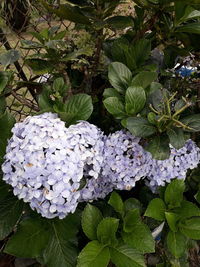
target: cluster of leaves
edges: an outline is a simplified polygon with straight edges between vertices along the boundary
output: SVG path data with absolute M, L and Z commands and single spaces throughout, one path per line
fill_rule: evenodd
M 188 115 L 183 112 L 191 106 L 190 100 L 183 97 L 180 99 L 176 99 L 176 93 L 172 93 L 163 88 L 161 83 L 155 82 L 158 73 L 150 71 L 141 71 L 134 76 L 128 67 L 122 63 L 118 62 L 114 62 L 110 64 L 108 71 L 108 76 L 110 83 L 113 87 L 105 89 L 104 94 L 105 99 L 104 104 L 106 108 L 116 119 L 120 119 L 123 126 L 127 128 L 134 136 L 149 138 L 149 142 L 146 149 L 151 152 L 156 159 L 165 159 L 169 157 L 170 151 L 169 144 L 172 144 L 175 148 L 180 149 L 184 145 L 186 140 L 189 138 L 188 133 L 200 131 L 200 114 L 194 114 Z

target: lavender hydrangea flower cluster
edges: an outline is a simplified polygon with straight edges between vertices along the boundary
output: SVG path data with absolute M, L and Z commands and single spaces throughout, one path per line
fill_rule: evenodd
M 147 185 L 153 190 L 151 191 L 155 191 L 158 186 L 164 186 L 166 182 L 169 183 L 172 179 L 176 178 L 180 179 L 184 179 L 186 178 L 187 170 L 189 169 L 193 169 L 197 167 L 200 161 L 200 150 L 197 146 L 193 141 L 189 139 L 181 149 L 177 149 L 173 148 L 170 144 L 171 153 L 169 158 L 165 160 L 158 160 L 152 159 L 151 164 L 151 170 L 147 176 L 148 180 Z
M 58 217 L 63 219 L 69 212 L 74 212 L 78 204 L 81 194 L 79 189 L 81 186 L 81 181 L 87 169 L 91 179 L 97 179 L 100 168 L 103 161 L 102 153 L 103 149 L 102 133 L 97 127 L 86 122 L 81 122 L 75 126 L 71 126 L 67 129 L 64 122 L 59 119 L 56 114 L 44 113 L 45 114 L 26 118 L 24 122 L 15 124 L 14 128 L 12 129 L 13 135 L 8 144 L 4 163 L 2 167 L 4 174 L 4 180 L 14 188 L 14 194 L 26 202 L 30 203 L 31 208 L 35 209 L 45 217 L 50 218 Z
M 139 143 L 140 139 L 135 137 L 128 132 L 122 131 L 118 131 L 110 135 L 109 135 L 105 142 L 104 160 L 105 162 L 103 171 L 103 175 L 108 182 L 113 185 L 113 188 L 121 190 L 129 190 L 134 187 L 136 182 L 142 178 L 148 175 L 150 168 L 150 164 L 152 160 L 151 154 L 143 149 L 143 148 Z
M 115 189 L 122 190 L 129 190 L 134 187 L 137 181 L 141 179 L 146 178 L 147 185 L 154 191 L 159 186 L 164 184 L 174 178 L 185 179 L 187 170 L 196 168 L 200 160 L 200 150 L 192 140 L 188 140 L 184 146 L 178 150 L 171 146 L 170 158 L 162 161 L 153 159 L 151 154 L 143 149 L 139 143 L 140 139 L 135 137 L 131 133 L 124 131 L 118 131 L 106 137 L 96 126 L 84 121 L 66 128 L 65 123 L 60 120 L 56 114 L 48 113 L 27 118 L 21 123 L 16 123 L 12 130 L 13 135 L 8 144 L 4 164 L 1 166 L 4 173 L 4 180 L 13 187 L 14 194 L 25 201 L 29 203 L 31 208 L 34 209 L 44 217 L 49 218 L 59 217 L 61 219 L 74 212 L 79 202 L 95 200 L 99 198 L 103 198 Z

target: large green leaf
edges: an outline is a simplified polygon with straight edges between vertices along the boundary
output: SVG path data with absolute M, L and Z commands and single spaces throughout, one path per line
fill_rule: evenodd
M 55 66 L 50 62 L 46 60 L 35 58 L 30 58 L 32 59 L 27 59 L 25 60 L 25 64 L 26 64 L 32 69 L 34 73 L 40 75 L 45 74 L 51 72 L 54 68 Z
M 77 267 L 92 267 L 96 266 L 101 267 L 107 267 L 110 260 L 110 257 L 109 248 L 101 244 L 97 241 L 92 241 L 88 243 L 81 252 L 78 257 L 78 262 Z
M 94 240 L 97 239 L 97 227 L 100 222 L 103 218 L 103 217 L 99 209 L 94 206 L 88 203 L 84 210 L 82 214 L 82 226 L 83 230 L 86 235 L 90 240 Z
M 130 70 L 123 64 L 118 62 L 114 62 L 110 64 L 108 68 L 108 77 L 111 84 L 115 89 L 119 92 L 125 93 L 125 91 L 128 87 L 130 83 L 132 78 L 132 74 Z
M 113 248 L 110 248 L 111 260 L 116 266 L 117 267 L 145 267 L 146 265 L 144 261 L 144 257 L 136 250 L 132 248 L 126 244 L 123 244 Z
M 155 159 L 160 160 L 164 160 L 168 158 L 169 158 L 170 152 L 169 141 L 167 137 L 165 136 L 156 136 L 152 138 L 152 139 L 146 148 L 146 150 L 150 152 L 153 156 Z
M 103 94 L 104 98 L 115 97 L 116 97 L 121 100 L 124 98 L 121 94 L 120 96 L 120 93 L 113 88 L 107 88 L 105 89 Z
M 189 6 L 187 6 L 185 10 L 184 14 L 178 21 L 178 23 L 180 23 L 184 22 L 188 20 L 194 19 L 200 17 L 200 12 L 199 10 L 195 10 L 193 7 Z
M 165 200 L 166 204 L 168 204 L 171 208 L 180 207 L 183 199 L 183 193 L 185 189 L 185 187 L 184 180 L 175 179 L 168 185 L 165 191 Z
M 115 30 L 117 29 L 121 29 L 121 28 L 123 29 L 127 27 L 133 26 L 133 21 L 132 17 L 128 16 L 115 16 L 111 17 L 105 20 L 105 21 L 108 25 L 110 27 Z
M 3 161 L 3 157 L 5 153 L 8 139 L 12 136 L 11 130 L 15 122 L 15 120 L 11 114 L 6 112 L 2 115 L 0 115 L 0 165 L 1 165 Z
M 200 34 L 200 22 L 195 22 L 193 23 L 189 23 L 187 24 L 176 28 L 176 32 L 182 32 L 189 33 Z
M 119 194 L 118 194 L 115 192 L 114 191 L 111 195 L 109 200 L 108 203 L 109 204 L 114 208 L 114 210 L 122 215 L 123 215 L 124 211 L 124 205 L 122 199 Z
M 136 87 L 130 86 L 126 91 L 125 97 L 126 107 L 125 105 L 127 114 L 132 115 L 134 115 L 141 111 L 144 107 L 146 102 L 146 95 L 144 89 L 141 87 Z
M 9 75 L 6 73 L 8 72 L 2 71 L 0 73 L 0 93 L 1 95 L 4 90 L 9 80 Z
M 183 130 L 179 128 L 172 128 L 167 131 L 168 138 L 169 136 L 170 143 L 174 148 L 179 149 L 183 147 L 186 141 Z
M 124 229 L 129 231 L 125 232 L 123 232 L 122 235 L 124 242 L 133 248 L 136 249 L 141 252 L 144 253 L 154 252 L 155 250 L 155 246 L 153 238 L 151 233 L 149 229 L 146 224 L 142 223 L 139 217 L 139 213 L 137 208 L 136 210 L 133 210 L 129 211 L 125 219 L 124 224 Z
M 181 202 L 181 206 L 177 208 L 173 209 L 173 213 L 174 212 L 180 216 L 181 220 L 195 216 L 200 216 L 200 209 L 193 203 L 189 201 L 184 200 Z
M 181 232 L 181 233 L 190 238 L 196 240 L 200 240 L 200 217 L 196 217 L 198 218 L 194 218 L 185 220 L 185 222 L 180 224 L 179 227 L 179 228 Z
M 21 222 L 18 228 L 16 233 L 11 237 L 5 247 L 4 252 L 18 257 L 29 258 L 27 257 L 33 258 L 37 257 L 41 255 L 48 241 L 50 236 L 49 229 L 49 225 L 44 223 L 43 220 L 39 220 L 38 218 L 36 219 L 28 219 L 24 221 Z
M 179 215 L 175 214 L 177 213 L 169 212 L 165 212 L 165 216 L 170 229 L 172 230 L 170 231 L 177 232 L 178 228 L 177 224 L 179 219 L 180 219 Z
M 78 250 L 77 249 L 77 240 L 76 235 L 77 235 L 80 223 L 80 217 L 78 213 L 71 214 L 73 215 L 68 215 L 65 219 L 61 220 L 57 219 L 57 220 L 50 221 L 51 226 L 50 239 L 48 243 L 46 244 L 46 248 L 43 254 L 45 264 L 49 267 L 70 267 L 75 266 L 77 259 Z
M 147 137 L 155 133 L 156 133 L 156 128 L 149 123 L 148 120 L 145 119 L 140 117 L 131 117 L 127 119 L 126 124 L 127 129 L 135 136 L 142 137 Z
M 0 200 L 0 240 L 4 239 L 7 236 L 11 233 L 14 227 L 18 221 L 21 216 L 23 208 L 23 202 L 19 200 L 13 196 L 9 194 L 8 196 Z M 5 185 L 3 188 L 1 187 L 2 190 L 6 190 L 7 193 L 8 191 L 8 189 Z M 1 196 L 2 198 L 2 193 Z
M 91 96 L 90 96 L 86 94 L 78 94 L 70 97 L 70 99 L 64 104 L 63 109 L 60 113 L 58 109 L 59 116 L 67 123 L 67 125 L 73 124 L 80 120 L 87 120 L 90 116 L 92 114 L 93 108 L 92 100 Z
M 161 221 L 165 220 L 165 216 L 166 206 L 163 200 L 159 198 L 156 198 L 152 200 L 149 204 L 146 211 L 145 212 L 144 216 L 147 216 L 155 219 Z
M 97 235 L 98 239 L 102 244 L 109 245 L 116 245 L 117 243 L 116 233 L 119 225 L 119 220 L 115 218 L 107 217 L 100 222 L 97 228 Z
M 116 97 L 109 97 L 107 98 L 103 101 L 104 105 L 109 113 L 110 113 L 117 119 L 121 119 L 125 117 L 126 116 L 125 107 L 123 103 L 124 102 L 120 102 L 122 101 Z
M 169 231 L 167 235 L 167 246 L 169 250 L 172 254 L 174 257 L 179 258 L 183 255 L 187 248 L 187 241 L 186 237 L 179 232 L 174 233 L 176 232 Z
M 200 131 L 200 114 L 193 114 L 195 115 L 191 115 L 184 118 L 180 120 L 182 123 L 191 128 L 191 130 L 185 129 L 188 131 L 192 132 L 196 132 Z
M 155 72 L 143 71 L 141 72 L 135 76 L 134 77 L 131 82 L 131 86 L 137 86 L 135 87 L 139 86 L 144 88 L 145 89 L 153 82 L 155 81 L 157 77 L 157 73 Z
M 0 55 L 0 63 L 5 66 L 7 66 L 14 63 L 15 62 L 19 60 L 20 56 L 20 54 L 18 50 L 12 49 L 10 50 L 9 50 L 6 52 Z

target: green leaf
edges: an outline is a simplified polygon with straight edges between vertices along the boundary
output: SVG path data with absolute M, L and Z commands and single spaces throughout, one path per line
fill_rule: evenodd
M 127 119 L 126 124 L 127 129 L 135 136 L 142 137 L 147 137 L 155 133 L 156 133 L 156 128 L 151 125 L 146 119 L 139 117 L 132 117 Z
M 200 131 L 200 114 L 193 114 L 195 115 L 191 115 L 184 118 L 180 120 L 182 123 L 191 128 L 193 129 L 190 130 L 187 129 L 187 131 L 192 132 L 196 132 Z
M 141 222 L 140 221 L 139 209 L 132 209 L 134 210 L 129 210 L 124 218 L 123 226 L 123 230 L 127 233 L 128 233 L 132 232 L 137 224 Z
M 79 230 L 80 218 L 78 212 L 73 214 L 69 215 L 64 219 L 59 221 L 59 219 L 50 221 L 51 225 L 51 229 L 50 238 L 49 242 L 46 244 L 46 248 L 43 254 L 44 262 L 48 267 L 68 267 L 75 266 L 78 252 L 77 247 L 77 240 L 76 236 Z
M 184 223 L 179 224 L 179 228 L 182 234 L 183 234 L 189 238 L 196 240 L 200 240 L 200 217 L 196 217 L 198 218 L 187 219 Z
M 87 205 L 84 210 L 82 214 L 82 227 L 85 234 L 90 240 L 94 240 L 97 239 L 97 227 L 100 222 L 103 218 L 103 217 L 101 213 L 98 208 L 95 208 L 97 207 L 90 205 L 92 204 L 87 204 Z
M 146 89 L 152 82 L 156 80 L 157 76 L 157 74 L 158 73 L 154 72 L 143 71 L 141 72 L 135 76 L 134 77 L 131 82 L 131 85 L 129 86 L 139 87 L 143 87 L 141 88 Z
M 119 194 L 118 194 L 115 192 L 114 191 L 111 195 L 109 200 L 108 203 L 110 205 L 114 208 L 114 210 L 122 215 L 123 215 L 124 211 L 124 205 L 122 199 Z
M 35 41 L 27 40 L 21 40 L 21 42 L 23 49 L 39 49 L 44 47 L 43 45 Z
M 0 96 L 0 114 L 4 113 L 6 109 L 6 99 L 3 95 L 1 98 Z
M 167 246 L 169 250 L 172 254 L 174 257 L 179 258 L 184 254 L 187 248 L 187 241 L 186 237 L 179 232 L 174 233 L 176 232 L 169 231 L 167 235 Z
M 164 196 L 166 204 L 168 204 L 170 208 L 180 207 L 183 199 L 183 193 L 185 189 L 185 187 L 184 180 L 175 179 L 168 185 L 165 191 L 165 196 Z
M 22 214 L 23 208 L 23 202 L 14 197 L 9 194 L 5 199 L 3 198 L 0 203 L 0 240 L 2 240 L 11 233 L 14 227 L 20 218 Z M 3 187 L 7 192 L 8 188 L 6 188 L 5 186 Z
M 102 267 L 107 267 L 109 263 L 110 259 L 110 257 L 109 248 L 101 244 L 97 241 L 91 241 L 85 246 L 81 252 L 78 257 L 78 262 L 77 267 L 91 267 L 95 266 Z
M 172 212 L 165 212 L 165 216 L 170 229 L 172 230 L 170 231 L 177 232 L 178 228 L 177 230 L 177 223 L 180 217 L 178 217 L 180 216 Z
M 141 213 L 142 206 L 139 200 L 135 198 L 130 198 L 128 199 L 124 202 L 125 213 L 126 212 L 127 212 L 134 209 L 138 209 Z
M 18 61 L 20 57 L 20 53 L 19 51 L 14 49 L 11 49 L 6 52 L 0 55 L 0 63 L 5 66 L 7 66 L 14 63 L 14 62 Z
M 115 115 L 116 119 L 121 119 L 125 117 L 126 115 L 125 111 L 125 107 L 123 103 L 116 97 L 109 97 L 107 98 L 103 101 L 104 105 L 109 113 L 111 113 L 114 117 Z
M 189 23 L 185 25 L 177 27 L 176 30 L 176 32 L 180 32 L 189 33 L 200 34 L 200 22 L 196 22 L 192 23 Z
M 167 131 L 167 134 L 170 140 L 170 143 L 174 148 L 179 149 L 183 147 L 186 141 L 185 138 L 183 130 L 179 128 L 172 128 Z
M 49 233 L 48 229 L 49 227 L 42 220 L 36 219 L 28 219 L 24 221 L 21 222 L 16 233 L 11 237 L 5 247 L 4 252 L 18 257 L 29 258 L 27 257 L 34 258 L 40 256 L 46 245 L 49 239 Z
M 132 232 L 123 232 L 122 235 L 124 242 L 133 248 L 143 253 L 150 253 L 155 251 L 155 244 L 151 233 L 147 225 L 146 225 L 139 220 L 137 222 L 137 218 L 135 216 L 134 219 L 135 218 L 134 223 L 135 221 L 134 226 L 132 223 L 131 229 L 132 227 Z
M 150 217 L 155 219 L 161 221 L 165 220 L 165 216 L 166 206 L 163 200 L 159 198 L 156 198 L 152 200 L 149 204 L 146 211 L 145 212 L 144 216 Z
M 45 74 L 51 72 L 54 68 L 55 66 L 53 64 L 46 60 L 33 58 L 31 59 L 27 59 L 25 60 L 25 64 L 26 64 L 32 69 L 34 73 L 40 75 Z
M 188 20 L 194 19 L 200 17 L 200 12 L 199 10 L 195 10 L 193 7 L 189 6 L 187 6 L 185 10 L 185 12 L 183 16 L 178 20 L 178 23 L 180 23 L 184 22 Z
M 122 244 L 114 248 L 110 248 L 111 260 L 116 266 L 117 267 L 144 267 L 146 266 L 143 255 L 139 254 L 138 251 L 132 248 L 126 244 Z
M 200 189 L 195 196 L 195 198 L 199 204 L 200 202 Z
M 50 97 L 51 93 L 51 89 L 50 89 L 46 87 L 44 87 L 44 90 L 43 88 L 42 92 L 38 97 L 38 103 L 41 111 L 42 110 L 47 111 L 47 110 L 49 111 L 53 111 L 53 107 L 54 103 L 51 99 Z
M 97 228 L 97 235 L 98 239 L 102 244 L 109 245 L 113 245 L 113 246 L 117 244 L 116 234 L 119 224 L 119 220 L 115 218 L 107 217 L 108 218 L 104 218 L 99 224 Z
M 1 71 L 0 74 L 0 94 L 3 93 L 4 90 L 9 80 L 9 76 L 7 72 Z
M 181 206 L 178 208 L 173 209 L 173 213 L 174 212 L 180 216 L 181 220 L 195 216 L 200 216 L 200 210 L 196 205 L 189 201 L 184 200 L 181 202 Z
M 156 136 L 152 138 L 152 139 L 146 148 L 146 150 L 150 152 L 153 156 L 153 158 L 157 159 L 158 160 L 164 160 L 168 158 L 169 158 L 170 154 L 169 142 L 165 135 L 163 136 Z
M 110 64 L 108 68 L 108 75 L 109 81 L 114 88 L 119 92 L 125 93 L 125 91 L 129 86 L 130 82 L 132 78 L 132 74 L 130 70 L 123 64 L 118 62 L 114 62 Z
M 4 114 L 0 115 L 0 165 L 1 165 L 3 161 L 3 157 L 5 153 L 8 139 L 12 136 L 11 130 L 14 125 L 15 121 L 15 120 L 11 114 L 6 112 Z
M 144 89 L 141 87 L 134 87 L 132 86 L 127 89 L 125 96 L 126 108 L 126 112 L 130 115 L 134 115 L 141 111 L 144 107 L 146 102 L 146 95 Z
M 103 94 L 104 98 L 115 97 L 116 97 L 121 100 L 124 98 L 113 88 L 107 88 L 105 89 Z
M 70 99 L 65 103 L 63 108 L 63 112 L 59 112 L 59 116 L 68 124 L 66 125 L 75 124 L 77 121 L 82 120 L 87 120 L 91 115 L 93 110 L 92 97 L 86 94 L 78 94 L 70 97 Z
M 134 24 L 133 20 L 131 16 L 114 16 L 112 17 L 111 17 L 105 20 L 105 21 L 109 26 L 115 30 L 118 29 L 123 29 L 127 27 L 133 26 Z

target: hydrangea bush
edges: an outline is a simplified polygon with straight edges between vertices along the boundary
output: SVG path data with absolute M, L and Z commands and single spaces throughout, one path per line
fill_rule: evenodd
M 0 212 L 0 239 L 2 243 L 0 258 L 11 257 L 15 261 L 22 258 L 32 258 L 34 266 L 61 267 L 143 267 L 147 266 L 164 267 L 200 266 L 200 262 L 198 256 L 200 233 L 200 150 L 199 62 L 198 53 L 200 6 L 197 0 L 186 1 L 140 0 L 129 2 L 128 6 L 132 12 L 123 15 L 121 1 L 102 0 L 66 1 L 52 4 L 48 1 L 38 0 L 39 4 L 54 16 L 73 22 L 74 31 L 81 31 L 80 39 L 73 38 L 73 34 L 55 27 L 32 33 L 34 41 L 22 40 L 22 49 L 32 50 L 31 57 L 24 62 L 33 72 L 33 77 L 28 81 L 15 82 L 15 73 L 6 65 L 4 71 L 0 72 Z M 35 101 L 33 114 L 17 122 L 6 106 L 7 97 L 10 93 L 14 95 L 21 86 L 30 89 Z M 5 62 L 11 64 L 16 61 L 11 58 Z

